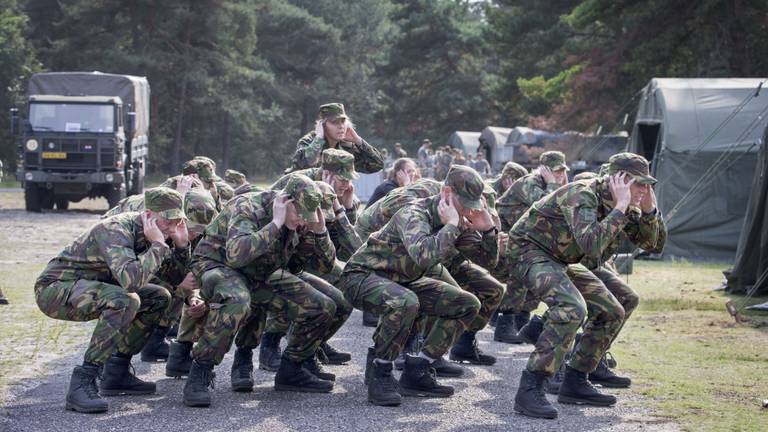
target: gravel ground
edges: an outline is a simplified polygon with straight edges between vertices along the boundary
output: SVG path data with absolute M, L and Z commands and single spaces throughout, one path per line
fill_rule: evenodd
M 9 391 L 0 400 L 0 431 L 142 431 L 307 430 L 379 431 L 383 430 L 456 431 L 532 430 L 551 431 L 663 431 L 678 430 L 677 425 L 669 419 L 655 416 L 646 399 L 634 390 L 614 391 L 619 397 L 619 404 L 612 408 L 590 408 L 560 405 L 560 418 L 556 420 L 536 420 L 514 414 L 512 408 L 519 377 L 531 349 L 529 345 L 513 346 L 493 342 L 490 329 L 479 333 L 481 349 L 497 356 L 499 361 L 495 367 L 467 367 L 464 379 L 442 380 L 456 387 L 456 396 L 446 399 L 423 399 L 407 398 L 399 408 L 372 407 L 366 400 L 366 387 L 362 384 L 365 350 L 371 339 L 372 329 L 361 327 L 361 313 L 357 310 L 331 343 L 338 348 L 353 353 L 353 361 L 349 365 L 326 367 L 338 376 L 334 392 L 324 395 L 275 392 L 273 388 L 273 374 L 257 370 L 255 374 L 256 387 L 252 393 L 233 393 L 229 386 L 230 353 L 216 370 L 214 401 L 210 408 L 187 408 L 181 402 L 183 381 L 165 378 L 163 364 L 146 364 L 134 359 L 137 375 L 146 380 L 155 380 L 158 386 L 157 394 L 150 396 L 109 398 L 110 412 L 93 416 L 64 411 L 64 398 L 72 368 L 81 361 L 86 339 L 77 350 L 62 356 L 35 356 L 28 367 L 10 377 Z M 0 201 L 0 241 L 17 240 L 13 255 L 0 252 L 0 265 L 6 265 L 21 259 L 44 263 L 68 241 L 99 218 L 94 210 L 46 213 L 34 215 L 13 208 L 18 206 L 18 192 L 3 191 Z M 637 388 L 649 385 L 639 382 Z

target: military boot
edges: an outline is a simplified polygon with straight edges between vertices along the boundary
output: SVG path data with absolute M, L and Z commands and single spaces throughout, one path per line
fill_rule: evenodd
M 302 367 L 316 377 L 322 380 L 329 381 L 335 381 L 336 376 L 333 373 L 325 372 L 319 362 L 317 355 L 315 355 L 307 359 L 302 362 Z
M 519 335 L 526 343 L 535 345 L 537 341 L 543 330 L 543 322 L 542 318 L 535 314 L 519 331 Z
M 320 345 L 318 350 L 317 355 L 319 361 L 324 364 L 333 365 L 341 365 L 346 363 L 351 360 L 351 353 L 341 352 L 337 350 L 326 342 L 325 342 Z
M 82 366 L 76 366 L 73 371 L 68 392 L 66 396 L 66 409 L 78 412 L 87 413 L 100 413 L 108 411 L 108 403 L 100 397 L 96 381 L 99 371 L 98 366 L 92 365 L 86 365 Z
M 488 325 L 494 329 L 497 325 L 498 321 L 502 314 L 503 313 L 498 312 L 494 312 L 491 316 L 489 320 Z
M 369 385 L 372 379 L 373 369 L 373 364 L 375 357 L 375 351 L 374 347 L 369 347 L 367 351 L 366 362 L 366 366 L 365 370 L 364 381 L 365 385 Z
M 334 384 L 330 381 L 322 380 L 306 370 L 303 366 L 304 361 L 300 362 L 294 362 L 284 355 L 281 358 L 280 366 L 275 376 L 275 390 L 280 391 L 310 392 L 313 393 L 327 393 L 332 391 Z
M 521 344 L 526 341 L 518 334 L 519 328 L 516 324 L 516 319 L 517 315 L 509 313 L 511 314 L 502 314 L 498 319 L 494 333 L 494 341 L 512 344 Z
M 178 322 L 177 322 L 169 328 L 168 332 L 166 336 L 169 340 L 177 338 L 178 334 L 178 330 L 179 326 Z
M 275 372 L 279 369 L 281 356 L 280 344 L 280 340 L 284 335 L 280 333 L 264 333 L 259 348 L 259 369 Z
M 427 359 L 419 357 L 407 355 L 404 369 L 399 382 L 400 393 L 402 396 L 425 397 L 451 397 L 454 393 L 454 388 L 450 386 L 440 385 L 437 382 L 435 377 L 436 373 Z
M 477 340 L 475 336 L 475 332 L 464 332 L 450 350 L 449 359 L 458 362 L 468 362 L 474 365 L 482 365 L 489 366 L 496 363 L 496 357 L 482 353 L 478 346 Z
M 569 366 L 566 366 L 564 378 L 559 390 L 558 399 L 559 403 L 599 406 L 613 406 L 616 402 L 615 396 L 600 393 L 587 379 L 587 374 L 579 371 Z
M 168 329 L 167 327 L 156 327 L 151 334 L 141 352 L 141 361 L 148 362 L 166 362 L 169 355 L 169 345 L 165 339 Z
M 211 396 L 208 388 L 214 388 L 215 373 L 213 371 L 213 364 L 193 361 L 188 378 L 183 389 L 183 402 L 186 406 L 195 407 L 208 407 L 211 403 Z
M 364 327 L 370 327 L 374 328 L 378 326 L 379 317 L 374 314 L 374 313 L 363 310 L 363 318 L 362 323 Z
M 604 355 L 598 364 L 596 369 L 591 373 L 590 373 L 588 378 L 591 383 L 600 385 L 604 387 L 615 388 L 629 388 L 631 385 L 631 379 L 627 377 L 618 376 L 609 368 L 609 364 Z
M 392 374 L 393 366 L 392 362 L 381 363 L 373 361 L 371 366 L 370 383 L 368 386 L 368 401 L 374 405 L 385 406 L 396 406 L 400 405 L 402 401 L 402 397 L 398 390 L 398 383 Z
M 421 347 L 421 336 L 419 332 L 414 330 L 409 335 L 403 348 L 403 349 L 398 357 L 394 362 L 395 369 L 402 370 L 404 367 L 407 355 L 417 355 Z
M 546 391 L 548 394 L 557 395 L 559 394 L 560 387 L 563 381 L 567 360 L 564 360 L 557 372 L 551 377 L 547 378 L 545 386 Z
M 433 362 L 431 366 L 435 371 L 437 377 L 445 377 L 454 378 L 461 377 L 464 373 L 464 368 L 454 363 L 449 362 L 445 360 L 442 356 Z
M 105 396 L 128 395 L 142 395 L 155 393 L 156 389 L 155 383 L 143 381 L 136 377 L 132 371 L 131 356 L 127 356 L 116 353 L 110 357 L 104 367 L 103 377 L 100 387 L 100 395 Z
M 169 353 L 166 365 L 165 372 L 166 377 L 180 378 L 188 375 L 192 364 L 192 359 L 191 354 L 192 346 L 192 342 L 180 342 L 176 340 L 171 340 L 169 347 Z
M 558 411 L 546 398 L 543 388 L 546 377 L 544 374 L 531 372 L 527 370 L 523 370 L 520 381 L 518 391 L 515 397 L 514 410 L 519 413 L 530 417 L 550 419 L 554 419 L 558 417 Z
M 253 369 L 253 351 L 249 348 L 243 348 L 237 347 L 235 353 L 231 371 L 231 382 L 232 390 L 236 392 L 248 392 L 252 391 L 254 386 Z

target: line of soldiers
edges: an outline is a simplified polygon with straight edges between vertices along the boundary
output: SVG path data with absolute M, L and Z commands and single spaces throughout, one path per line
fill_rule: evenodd
M 240 173 L 230 172 L 220 179 L 210 158 L 197 157 L 185 164 L 181 174 L 137 197 L 128 197 L 51 261 L 34 284 L 39 309 L 52 318 L 77 321 L 98 320 L 82 365 L 74 368 L 65 407 L 80 412 L 105 412 L 109 406 L 101 396 L 155 393 L 155 385 L 135 377 L 129 362 L 140 351 L 144 361 L 166 361 L 166 376 L 185 377 L 183 404 L 199 407 L 210 406 L 214 370 L 234 343 L 236 347 L 230 375 L 233 391 L 253 391 L 253 350 L 259 347 L 259 368 L 275 372 L 274 390 L 322 393 L 332 392 L 336 376 L 320 366 L 349 363 L 353 354 L 339 351 L 329 343 L 356 307 L 375 319 L 373 345 L 367 350 L 365 380 L 370 404 L 400 406 L 403 397 L 449 397 L 456 391 L 436 378 L 463 376 L 462 363 L 491 367 L 497 359 L 479 349 L 476 334 L 495 318 L 494 340 L 506 343 L 530 342 L 535 348 L 521 377 L 514 410 L 533 417 L 556 418 L 558 410 L 545 399 L 545 391 L 556 392 L 560 403 L 613 406 L 616 397 L 599 392 L 591 383 L 627 388 L 631 381 L 612 372 L 605 354 L 639 300 L 610 265 L 623 233 L 638 247 L 658 253 L 664 246 L 666 231 L 656 205 L 647 160 L 627 152 L 613 156 L 599 176 L 568 182 L 565 157 L 559 152 L 545 152 L 535 173 L 509 162 L 499 177 L 485 182 L 474 169 L 456 164 L 448 170 L 442 182 L 425 178 L 395 189 L 368 208 L 362 209 L 352 183 L 358 172 L 376 172 L 382 168 L 382 155 L 355 132 L 341 103 L 321 105 L 314 131 L 301 138 L 287 173 L 265 191 L 249 184 Z M 530 316 L 542 301 L 548 306 L 542 317 Z M 175 322 L 179 327 L 169 346 L 166 341 Z M 393 370 L 403 370 L 398 380 Z

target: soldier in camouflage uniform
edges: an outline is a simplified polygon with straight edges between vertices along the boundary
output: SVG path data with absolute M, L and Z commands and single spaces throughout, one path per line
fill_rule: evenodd
M 144 192 L 147 211 L 140 213 L 127 213 L 102 220 L 80 236 L 49 263 L 37 280 L 34 289 L 37 303 L 41 311 L 52 318 L 71 321 L 98 320 L 82 365 L 74 368 L 66 401 L 67 409 L 83 412 L 105 412 L 108 408 L 107 402 L 100 398 L 96 380 L 100 367 L 104 364 L 104 375 L 100 388 L 101 395 L 136 394 L 155 393 L 155 384 L 141 381 L 130 372 L 130 358 L 140 351 L 170 301 L 170 295 L 166 289 L 150 282 L 167 260 L 184 260 L 190 254 L 181 194 L 168 188 L 153 188 Z
M 435 180 L 439 181 L 443 181 L 445 179 L 448 172 L 454 161 L 454 158 L 452 154 L 452 149 L 449 147 L 443 147 L 436 152 L 436 156 L 434 172 L 434 176 Z
M 227 181 L 220 177 L 216 173 L 216 163 L 212 159 L 205 156 L 194 156 L 196 157 L 192 160 L 196 159 L 203 160 L 207 162 L 211 165 L 212 169 L 213 177 L 213 181 L 216 186 L 218 194 L 219 194 L 221 203 L 224 203 L 230 199 L 234 196 L 234 187 L 230 185 Z
M 447 397 L 453 394 L 453 387 L 439 385 L 433 376 L 431 364 L 445 354 L 457 334 L 466 330 L 476 317 L 481 306 L 480 301 L 472 294 L 460 288 L 441 263 L 448 263 L 457 255 L 456 242 L 462 232 L 461 224 L 471 231 L 486 231 L 492 224 L 482 203 L 483 182 L 479 175 L 470 168 L 457 166 L 452 168 L 439 195 L 424 199 L 403 208 L 380 230 L 373 233 L 348 262 L 339 285 L 355 307 L 382 315 L 374 336 L 374 347 L 370 348 L 366 368 L 369 402 L 380 405 L 399 405 L 402 395 L 417 396 Z M 414 322 L 419 314 L 437 317 L 426 338 L 419 356 L 408 356 L 399 384 L 392 377 L 393 362 L 401 352 Z
M 509 160 L 504 166 L 500 175 L 496 178 L 487 180 L 486 183 L 492 187 L 498 197 L 502 196 L 516 180 L 528 174 L 528 170 L 523 166 Z
M 315 183 L 304 175 L 294 174 L 283 190 L 241 195 L 228 202 L 222 211 L 207 228 L 204 237 L 196 247 L 193 260 L 193 271 L 200 281 L 201 295 L 208 307 L 205 324 L 192 352 L 193 361 L 184 390 L 184 404 L 191 406 L 209 406 L 211 401 L 208 389 L 212 382 L 214 365 L 220 363 L 245 319 L 258 320 L 266 309 L 284 309 L 292 320 L 292 329 L 275 380 L 275 390 L 315 392 L 331 392 L 333 384 L 317 365 L 316 351 L 322 341 L 332 336 L 347 318 L 337 316 L 331 286 L 317 277 L 297 277 L 304 268 L 313 268 L 321 273 L 331 271 L 335 256 L 335 249 L 326 229 L 323 215 L 319 208 L 322 196 Z M 235 362 L 251 363 L 251 358 L 239 358 L 243 355 L 236 351 Z
M 241 172 L 231 169 L 227 169 L 225 172 L 224 178 L 228 185 L 234 189 L 237 189 L 238 187 L 248 183 L 245 175 Z
M 597 263 L 583 267 L 594 267 L 607 260 L 612 245 L 621 231 L 629 230 L 627 214 L 630 204 L 642 208 L 645 228 L 641 230 L 651 236 L 641 243 L 656 244 L 658 217 L 650 189 L 656 180 L 649 175 L 647 162 L 640 156 L 625 153 L 622 157 L 612 160 L 611 176 L 567 184 L 533 204 L 513 227 L 509 234 L 506 257 L 510 275 L 533 296 L 545 302 L 549 307 L 545 315 L 544 328 L 521 378 L 514 409 L 524 415 L 546 418 L 557 418 L 558 412 L 544 397 L 544 381 L 558 369 L 579 328 L 584 324 L 584 332 L 567 365 L 558 398 L 558 402 L 610 406 L 616 403 L 616 397 L 599 393 L 587 379 L 587 375 L 595 370 L 605 351 L 620 329 L 626 315 L 622 305 L 597 276 L 585 269 L 571 280 L 568 267 L 584 263 Z
M 502 230 L 508 231 L 533 203 L 566 183 L 568 167 L 563 153 L 558 151 L 549 151 L 540 154 L 538 170 L 528 174 L 513 182 L 506 191 L 497 201 L 497 210 L 501 220 Z M 508 283 L 506 295 L 498 311 L 500 315 L 497 320 L 494 336 L 495 341 L 514 344 L 523 343 L 526 339 L 519 331 L 528 323 L 532 311 L 536 309 L 538 302 L 536 298 L 530 298 L 526 304 L 524 288 L 513 284 L 509 284 L 503 266 L 494 270 L 494 275 Z M 526 333 L 535 333 L 530 337 L 535 340 L 537 331 L 541 328 L 540 318 L 534 317 L 532 324 L 526 328 Z
M 285 171 L 290 172 L 320 166 L 322 161 L 321 156 L 324 149 L 335 148 L 347 151 L 354 156 L 354 166 L 357 172 L 372 173 L 377 172 L 384 168 L 384 161 L 378 150 L 369 144 L 358 135 L 350 122 L 343 105 L 339 103 L 331 103 L 320 106 L 314 131 L 307 134 L 298 141 L 296 151 L 292 159 L 292 166 Z
M 191 187 L 195 188 L 201 186 L 212 195 L 217 204 L 217 209 L 220 209 L 222 204 L 222 197 L 217 187 L 216 178 L 213 164 L 211 160 L 197 155 L 196 157 L 184 163 L 182 167 L 182 174 L 171 177 L 164 181 L 161 186 L 178 190 L 181 181 L 186 179 L 189 175 L 197 180 Z

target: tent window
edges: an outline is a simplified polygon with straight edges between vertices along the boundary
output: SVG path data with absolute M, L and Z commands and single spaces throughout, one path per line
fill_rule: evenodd
M 640 138 L 641 149 L 645 158 L 651 162 L 656 152 L 661 124 L 657 123 L 658 124 L 639 124 L 638 127 Z

